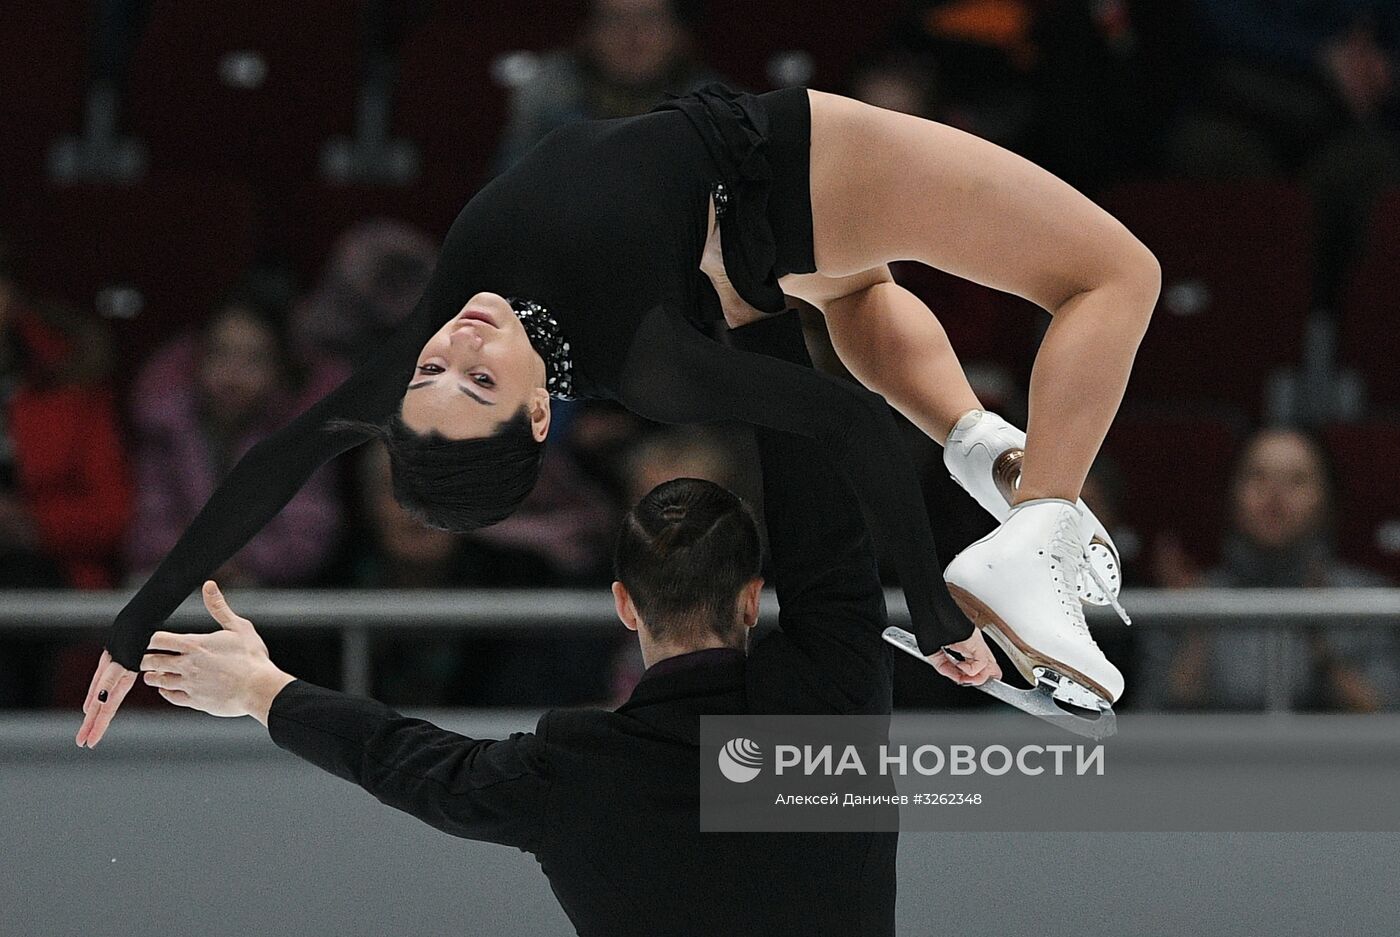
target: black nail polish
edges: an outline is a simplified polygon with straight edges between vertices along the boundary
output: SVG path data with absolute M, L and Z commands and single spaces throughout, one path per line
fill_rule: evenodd
M 98 701 L 105 703 L 108 698 L 108 691 L 104 689 L 99 691 L 97 697 Z

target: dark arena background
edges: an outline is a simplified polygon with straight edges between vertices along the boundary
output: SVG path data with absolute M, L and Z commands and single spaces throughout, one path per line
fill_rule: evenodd
M 288 756 L 253 719 L 220 720 L 172 707 L 139 681 L 98 749 L 73 745 L 105 630 L 241 455 L 343 379 L 358 348 L 383 336 L 418 300 L 449 224 L 472 195 L 553 129 L 573 121 L 631 115 L 711 80 L 754 92 L 803 85 L 954 125 L 1034 160 L 1106 208 L 1153 251 L 1163 267 L 1162 293 L 1119 414 L 1083 492 L 1121 549 L 1133 626 L 1091 613 L 1095 637 L 1126 675 L 1122 732 L 1138 739 L 1121 761 L 1170 790 L 1239 746 L 1274 738 L 1279 772 L 1323 747 L 1340 767 L 1321 800 L 1400 781 L 1400 367 L 1400 4 L 1384 0 L 5 0 L 0 22 L 0 936 L 148 934 L 555 935 L 572 931 L 530 856 L 442 835 Z M 462 537 L 423 528 L 393 500 L 385 451 L 368 445 L 318 471 L 281 514 L 215 575 L 233 607 L 256 623 L 280 668 L 316 684 L 374 698 L 478 738 L 529 730 L 546 707 L 618 706 L 644 670 L 635 639 L 613 615 L 611 550 L 623 512 L 656 484 L 676 476 L 715 480 L 761 507 L 757 455 L 744 426 L 660 427 L 605 402 L 557 402 L 540 485 L 510 520 Z M 908 832 L 899 840 L 899 934 L 1189 935 L 1394 934 L 1400 926 L 1400 837 L 1392 815 L 1369 828 L 1309 822 L 1259 829 L 1051 832 Z M 1030 367 L 1049 316 L 1029 303 L 908 261 L 893 276 L 939 315 L 981 401 L 1024 426 Z M 894 697 L 901 732 L 960 719 L 989 732 L 1030 719 L 899 656 Z M 947 476 L 938 446 L 904 424 L 934 530 L 992 525 Z M 820 367 L 840 369 L 818 313 L 803 310 L 809 345 Z M 194 598 L 171 625 L 208 623 Z M 891 621 L 907 620 L 903 597 L 889 579 Z

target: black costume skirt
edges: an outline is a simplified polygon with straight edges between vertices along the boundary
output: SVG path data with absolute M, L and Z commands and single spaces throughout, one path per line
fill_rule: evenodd
M 782 312 L 787 307 L 777 279 L 789 273 L 809 273 L 815 271 L 810 193 L 810 102 L 805 88 L 789 88 L 757 95 L 735 92 L 720 83 L 711 83 L 687 95 L 669 97 L 654 110 L 676 109 L 683 113 L 702 138 L 721 178 L 712 181 L 721 231 L 726 274 L 742 299 L 768 314 Z

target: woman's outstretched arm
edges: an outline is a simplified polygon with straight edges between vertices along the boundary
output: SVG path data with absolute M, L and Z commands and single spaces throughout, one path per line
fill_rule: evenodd
M 620 394 L 621 402 L 642 416 L 670 423 L 738 421 L 798 435 L 819 443 L 835 470 L 843 473 L 869 517 L 872 533 L 895 563 L 916 633 L 926 654 L 968 639 L 975 631 L 948 594 L 941 575 L 919 485 L 890 408 L 883 398 L 865 389 L 786 362 L 729 348 L 704 337 L 674 309 L 662 305 L 651 311 L 642 322 L 628 356 Z
M 94 675 L 84 707 L 86 717 L 76 742 L 92 746 L 99 740 L 132 682 L 149 640 L 184 599 L 271 520 L 322 464 L 366 440 L 362 432 L 349 428 L 335 428 L 334 421 L 382 423 L 396 411 L 424 343 L 470 298 L 475 275 L 468 219 L 469 205 L 458 217 L 447 236 L 432 277 L 416 308 L 388 340 L 364 351 L 350 378 L 295 419 L 250 449 L 226 477 L 151 576 L 117 616 L 107 636 L 106 649 Z

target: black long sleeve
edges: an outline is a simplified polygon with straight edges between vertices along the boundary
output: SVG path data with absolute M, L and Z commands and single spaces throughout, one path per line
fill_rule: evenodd
M 969 637 L 973 629 L 946 591 L 916 476 L 888 404 L 881 396 L 790 362 L 726 347 L 703 336 L 675 310 L 660 305 L 645 316 L 629 355 L 621 385 L 620 401 L 640 415 L 663 422 L 698 423 L 730 420 L 791 434 L 817 444 L 868 514 L 873 532 L 895 561 L 916 634 L 926 652 Z M 848 496 L 843 492 L 814 483 L 815 493 L 836 499 Z
M 382 424 L 397 409 L 423 344 L 473 295 L 472 239 L 468 210 L 464 210 L 449 233 L 431 280 L 415 309 L 386 343 L 366 350 L 351 375 L 341 385 L 275 433 L 256 444 L 239 460 L 155 571 L 116 617 L 106 644 L 114 660 L 135 671 L 154 631 L 221 565 L 235 554 L 285 506 L 318 467 L 365 440 L 356 430 L 332 429 L 326 424 L 338 419 Z
M 503 740 L 477 740 L 400 714 L 380 702 L 346 695 L 295 679 L 278 693 L 269 711 L 268 730 L 276 745 L 343 779 L 360 786 L 384 804 L 411 815 L 451 835 L 514 846 L 530 852 L 538 847 L 549 786 L 544 744 L 535 733 L 516 733 Z
M 758 427 L 754 432 L 762 475 L 765 518 L 774 584 L 780 605 L 779 624 L 785 635 L 853 705 L 863 703 L 875 689 L 886 687 L 888 649 L 880 635 L 888 620 L 875 551 L 854 492 L 814 441 L 792 434 Z M 797 313 L 790 312 L 730 331 L 735 348 L 811 368 Z

